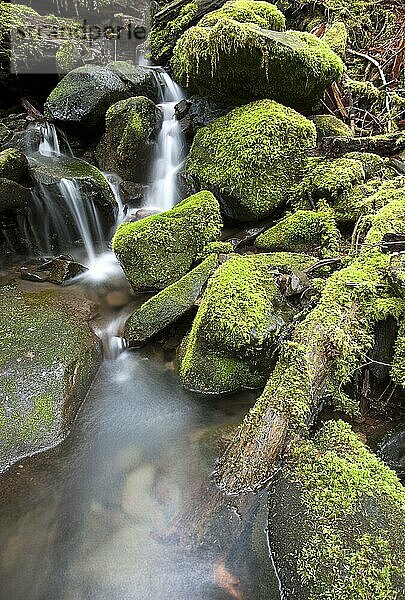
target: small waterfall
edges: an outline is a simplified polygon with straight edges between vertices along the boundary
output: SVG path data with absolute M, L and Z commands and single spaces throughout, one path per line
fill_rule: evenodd
M 54 249 L 63 250 L 69 249 L 74 246 L 78 238 L 82 240 L 89 263 L 95 261 L 95 243 L 103 240 L 103 233 L 96 206 L 92 200 L 87 199 L 84 203 L 79 185 L 74 179 L 61 179 L 54 190 L 50 189 L 44 185 L 33 191 L 33 210 L 29 218 L 29 223 L 31 234 L 37 248 L 45 254 L 50 254 Z
M 56 129 L 54 125 L 50 123 L 46 122 L 39 126 L 40 139 L 39 148 L 38 148 L 41 155 L 48 156 L 60 156 L 61 154 L 60 146 L 58 137 Z
M 125 205 L 121 194 L 120 187 L 121 179 L 116 173 L 112 173 L 102 172 L 107 181 L 113 194 L 118 206 L 118 211 L 115 224 L 115 228 L 121 223 L 122 223 L 125 217 Z
M 177 176 L 182 167 L 184 158 L 184 140 L 179 122 L 175 118 L 175 105 L 185 96 L 181 89 L 165 71 L 158 70 L 157 75 L 162 91 L 162 100 L 159 106 L 163 113 L 163 124 L 157 140 L 155 151 L 152 162 L 151 183 L 145 198 L 145 206 L 167 210 L 174 206 L 179 199 L 177 181 Z

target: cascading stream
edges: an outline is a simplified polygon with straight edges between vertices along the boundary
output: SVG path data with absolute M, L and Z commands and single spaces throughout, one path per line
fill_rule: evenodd
M 184 139 L 179 122 L 175 118 L 175 105 L 185 96 L 181 89 L 164 70 L 159 70 L 155 73 L 161 85 L 161 102 L 159 106 L 163 114 L 163 124 L 157 140 L 151 168 L 151 184 L 146 195 L 145 206 L 167 210 L 173 207 L 179 199 L 177 181 L 177 176 L 182 167 L 184 159 Z

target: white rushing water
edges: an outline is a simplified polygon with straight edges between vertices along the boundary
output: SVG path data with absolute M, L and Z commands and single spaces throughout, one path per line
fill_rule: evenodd
M 175 105 L 184 97 L 184 93 L 165 71 L 159 70 L 156 74 L 161 85 L 162 97 L 159 106 L 163 114 L 163 124 L 157 140 L 151 168 L 151 182 L 145 200 L 145 206 L 167 210 L 173 207 L 179 199 L 177 177 L 182 167 L 184 159 L 184 140 L 180 125 L 175 116 Z
M 41 155 L 46 156 L 61 156 L 60 145 L 57 132 L 55 127 L 52 123 L 45 122 L 39 126 L 40 140 L 39 147 L 38 149 Z

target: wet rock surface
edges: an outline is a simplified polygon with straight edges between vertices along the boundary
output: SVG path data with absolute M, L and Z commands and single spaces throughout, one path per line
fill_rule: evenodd
M 99 66 L 90 66 L 80 67 L 67 74 L 49 96 L 46 103 L 46 115 L 49 119 L 74 129 L 78 134 L 87 132 L 81 128 L 90 129 L 101 132 L 105 115 L 109 107 L 116 102 L 130 97 L 143 95 L 156 102 L 159 96 L 159 88 L 153 70 L 143 67 L 123 62 L 116 62 L 105 67 Z
M 101 343 L 88 328 L 89 306 L 84 299 L 71 294 L 67 296 L 55 290 L 24 291 L 12 283 L 1 285 L 0 289 L 2 349 L 0 353 L 1 389 L 0 414 L 0 470 L 4 469 L 19 458 L 56 444 L 65 436 L 96 372 L 101 359 Z

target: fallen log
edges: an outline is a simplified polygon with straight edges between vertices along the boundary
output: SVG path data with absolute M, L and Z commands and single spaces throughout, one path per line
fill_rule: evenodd
M 154 23 L 166 23 L 177 17 L 181 9 L 189 3 L 189 0 L 174 0 L 167 4 L 160 10 L 154 14 L 153 19 Z M 198 8 L 193 18 L 192 26 L 196 23 L 206 14 L 221 7 L 225 2 L 227 0 L 198 0 L 197 4 Z
M 214 475 L 219 488 L 228 494 L 238 494 L 259 489 L 266 484 L 273 473 L 275 464 L 292 433 L 307 434 L 321 408 L 326 397 L 331 398 L 340 408 L 348 410 L 353 409 L 353 403 L 344 393 L 342 387 L 352 380 L 353 376 L 363 365 L 371 362 L 367 355 L 373 344 L 375 323 L 391 314 L 398 319 L 405 311 L 404 301 L 394 296 L 388 277 L 389 254 L 381 253 L 381 241 L 387 233 L 405 230 L 405 197 L 399 189 L 391 201 L 372 218 L 372 225 L 365 239 L 359 255 L 349 266 L 333 274 L 329 279 L 322 293 L 319 303 L 295 329 L 290 340 L 284 343 L 279 360 L 262 394 L 237 430 L 232 441 L 218 462 Z
M 377 154 L 383 156 L 393 156 L 399 153 L 405 149 L 405 132 L 398 131 L 391 134 L 379 135 L 367 137 L 326 137 L 321 140 L 319 146 L 321 152 L 332 158 L 341 156 L 350 152 L 367 152 Z

